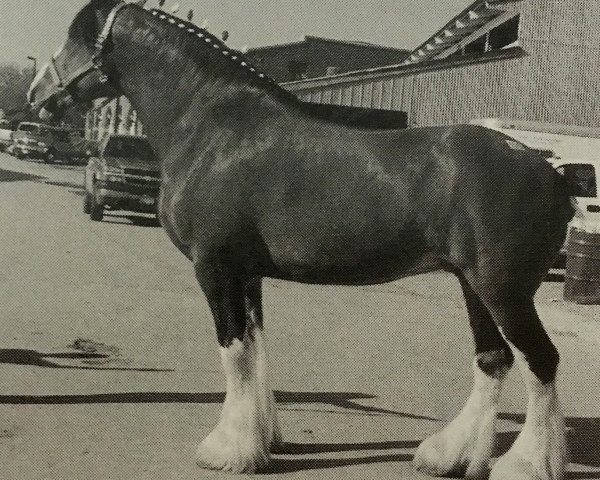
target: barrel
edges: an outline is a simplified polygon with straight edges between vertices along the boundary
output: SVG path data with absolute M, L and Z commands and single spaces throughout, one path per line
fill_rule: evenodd
M 567 248 L 567 255 L 564 288 L 564 300 L 580 304 L 600 304 L 600 228 L 571 228 Z

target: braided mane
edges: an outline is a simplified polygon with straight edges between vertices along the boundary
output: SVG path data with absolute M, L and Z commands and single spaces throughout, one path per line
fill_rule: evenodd
M 158 19 L 179 29 L 186 32 L 191 36 L 195 37 L 196 41 L 200 43 L 204 43 L 206 48 L 212 48 L 219 52 L 235 66 L 238 70 L 247 72 L 256 83 L 268 92 L 272 94 L 277 98 L 299 106 L 300 102 L 296 96 L 281 87 L 271 78 L 248 61 L 248 59 L 241 52 L 229 48 L 225 43 L 205 29 L 198 26 L 192 23 L 158 9 L 152 9 L 148 12 Z

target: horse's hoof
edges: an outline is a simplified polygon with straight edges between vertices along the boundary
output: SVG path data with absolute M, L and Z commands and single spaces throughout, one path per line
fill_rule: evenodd
M 491 471 L 490 480 L 564 480 L 564 474 L 563 469 L 558 465 L 554 469 L 550 463 L 541 464 L 536 467 L 533 462 L 529 461 L 517 454 L 509 451 L 508 453 L 498 459 Z
M 468 465 L 459 458 L 452 458 L 449 454 L 445 440 L 441 432 L 424 440 L 419 446 L 413 460 L 416 470 L 432 476 L 450 476 L 463 477 Z
M 473 480 L 487 479 L 489 472 L 489 459 L 491 455 L 491 448 L 480 448 L 473 440 L 480 441 L 476 436 L 472 436 L 467 432 L 456 429 L 451 425 L 449 428 L 430 437 L 422 442 L 417 450 L 413 462 L 417 470 L 432 476 L 457 477 Z
M 251 474 L 265 469 L 269 462 L 269 452 L 264 450 L 261 442 L 256 442 L 249 439 L 234 439 L 232 435 L 227 435 L 216 429 L 201 443 L 198 449 L 196 457 L 196 463 L 202 468 L 214 470 L 220 470 L 238 474 L 244 473 Z
M 550 480 L 549 478 L 543 477 L 537 474 L 533 465 L 533 464 L 518 456 L 513 454 L 506 454 L 496 462 L 491 471 L 490 480 L 504 480 L 508 479 L 515 480 Z

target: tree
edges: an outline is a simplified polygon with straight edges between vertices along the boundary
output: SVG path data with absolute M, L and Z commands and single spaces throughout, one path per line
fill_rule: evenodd
M 32 111 L 27 102 L 27 92 L 35 74 L 32 69 L 21 69 L 17 66 L 12 64 L 0 64 L 0 110 L 4 112 L 6 118 L 14 124 L 17 124 L 22 121 L 37 121 L 37 111 Z M 81 128 L 85 125 L 85 114 L 88 107 L 77 105 L 65 113 L 65 117 L 61 121 L 76 127 Z
M 30 84 L 33 78 L 33 72 L 29 69 L 22 70 L 18 66 L 11 64 L 4 64 L 0 66 L 0 109 L 4 110 L 7 117 L 9 117 L 12 111 L 23 109 L 27 104 L 27 100 L 26 95 Z

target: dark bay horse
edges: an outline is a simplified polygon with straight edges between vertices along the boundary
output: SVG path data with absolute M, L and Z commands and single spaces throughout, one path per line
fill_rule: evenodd
M 565 182 L 543 158 L 501 134 L 476 126 L 433 127 L 395 131 L 366 131 L 319 120 L 303 110 L 299 102 L 207 31 L 166 13 L 112 0 L 91 0 L 72 21 L 65 45 L 39 73 L 30 90 L 30 101 L 57 115 L 72 103 L 124 94 L 130 99 L 162 164 L 163 184 L 160 206 L 160 220 L 171 240 L 191 261 L 213 315 L 228 389 L 220 421 L 197 450 L 200 466 L 237 472 L 252 472 L 267 467 L 271 451 L 282 443 L 267 373 L 260 282 L 265 277 L 320 284 L 364 285 L 390 281 L 412 274 L 442 269 L 455 273 L 462 286 L 476 346 L 473 390 L 460 414 L 444 430 L 421 443 L 415 457 L 416 467 L 431 474 L 486 478 L 494 446 L 497 405 L 503 379 L 516 358 L 529 394 L 526 422 L 513 447 L 492 467 L 492 479 L 556 480 L 563 478 L 566 461 L 565 427 L 554 384 L 559 357 L 536 313 L 533 297 L 562 244 L 573 211 Z

